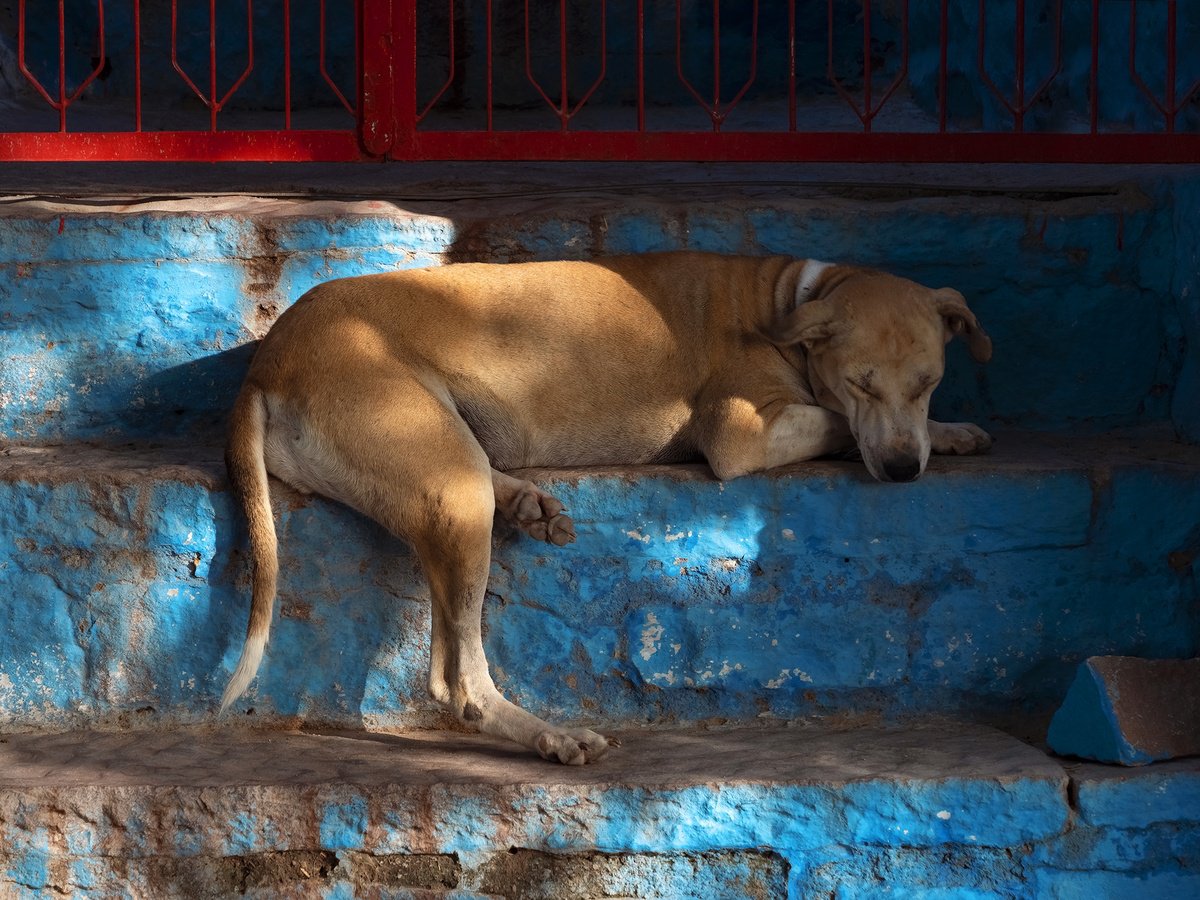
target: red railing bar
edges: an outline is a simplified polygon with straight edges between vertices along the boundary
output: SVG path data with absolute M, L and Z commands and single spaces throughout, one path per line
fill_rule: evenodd
M 605 79 L 607 72 L 607 1 L 600 0 L 600 36 L 601 50 L 599 75 L 574 106 L 570 106 L 567 46 L 567 0 L 560 0 L 560 84 L 561 96 L 558 105 L 551 99 L 536 78 L 532 70 L 532 44 L 529 0 L 525 0 L 525 67 L 527 79 L 560 120 L 560 132 L 567 132 L 570 121 L 590 99 Z
M 1016 71 L 1015 104 L 1002 92 L 987 73 L 986 58 L 986 0 L 980 0 L 979 9 L 978 54 L 977 67 L 981 79 L 1005 109 L 1014 117 L 1014 133 L 1023 133 L 1023 117 L 1032 106 L 1045 92 L 1061 70 L 1062 62 L 1062 0 L 1057 0 L 1054 45 L 1054 67 L 1048 76 L 1027 99 L 1025 88 L 1025 0 L 1018 0 L 1015 43 L 1015 65 Z
M 788 95 L 789 131 L 795 131 L 797 127 L 796 63 L 795 6 L 795 0 L 789 0 L 788 5 Z
M 18 14 L 18 62 L 21 72 L 31 84 L 52 108 L 58 109 L 59 104 L 55 101 L 40 82 L 27 67 L 25 59 L 26 29 L 26 0 L 20 0 Z M 65 50 L 60 40 L 60 59 Z M 62 83 L 60 73 L 60 92 Z M 60 12 L 63 4 L 60 0 Z
M 1177 8 L 1175 0 L 1170 0 L 1167 5 L 1167 69 L 1165 87 L 1166 104 L 1170 112 L 1167 119 L 1166 126 L 1168 132 L 1174 131 L 1176 113 L 1178 109 L 1175 104 L 1177 51 L 1176 42 L 1177 37 L 1176 22 L 1176 16 Z
M 209 20 L 210 28 L 209 52 L 210 72 L 209 82 L 210 92 L 207 96 L 199 89 L 179 63 L 177 51 L 178 15 L 178 0 L 171 0 L 171 58 L 172 66 L 185 83 L 210 111 L 210 132 L 217 132 L 217 115 L 240 86 L 247 80 L 254 66 L 253 9 L 251 0 L 246 0 L 247 20 L 247 64 L 244 70 L 222 97 L 218 98 L 217 91 L 216 46 L 216 0 L 210 0 Z
M 581 131 L 505 132 L 420 132 L 391 149 L 391 158 L 409 160 L 593 160 L 638 159 L 653 161 L 903 162 L 984 163 L 988 162 L 1193 163 L 1200 158 L 1200 134 L 1178 133 L 1024 134 L 860 132 L 602 132 Z M 0 162 L 61 160 L 86 161 L 341 161 L 368 160 L 352 131 L 295 131 L 266 134 L 262 131 L 188 132 L 0 133 Z
M 1166 74 L 1164 92 L 1165 102 L 1160 101 L 1138 73 L 1136 63 L 1137 31 L 1136 27 L 1137 15 L 1137 0 L 1130 0 L 1130 42 L 1129 65 L 1131 79 L 1156 108 L 1164 117 L 1167 134 L 1174 133 L 1177 113 L 1190 102 L 1200 88 L 1200 81 L 1193 85 L 1180 101 L 1177 98 L 1176 78 L 1177 74 L 1177 47 L 1176 0 L 1168 0 Z
M 209 0 L 210 12 L 210 96 L 214 102 L 209 104 L 210 114 L 210 131 L 217 131 L 216 119 L 217 115 L 216 103 L 217 91 L 216 42 L 216 0 Z
M 412 0 L 393 0 L 389 4 L 394 22 L 394 35 L 388 42 L 391 64 L 396 66 L 392 81 L 394 118 L 393 124 L 392 152 L 404 158 L 411 158 L 411 147 L 417 132 L 417 54 L 416 32 L 417 26 L 416 3 Z
M 705 100 L 687 78 L 683 70 L 682 39 L 682 0 L 676 0 L 676 73 L 681 83 L 697 102 L 709 115 L 713 125 L 713 132 L 719 132 L 725 120 L 746 94 L 756 78 L 757 71 L 758 17 L 759 7 L 758 0 L 754 0 L 752 7 L 750 55 L 750 71 L 746 81 L 732 99 L 727 102 L 722 111 L 720 101 L 719 73 L 716 77 L 713 100 L 711 105 Z M 719 68 L 719 50 L 720 40 L 719 3 L 714 2 L 713 44 L 714 48 L 714 68 Z
M 873 72 L 871 61 L 871 0 L 862 0 L 863 12 L 863 52 L 864 82 L 863 86 L 864 96 L 864 110 L 869 113 L 871 109 L 872 77 Z M 868 115 L 862 119 L 864 131 L 871 132 L 871 119 Z
M 870 0 L 863 0 L 864 18 L 864 107 L 860 110 L 857 103 L 838 78 L 834 66 L 834 11 L 833 0 L 829 0 L 827 7 L 828 17 L 827 46 L 827 77 L 840 97 L 848 104 L 862 123 L 864 133 L 871 133 L 873 120 L 906 78 L 909 52 L 909 17 L 908 0 L 904 0 L 901 9 L 901 65 L 899 71 L 878 102 L 873 108 L 871 104 L 872 86 L 872 67 L 870 61 Z
M 445 132 L 420 131 L 405 159 L 454 160 L 580 160 L 725 161 L 966 162 L 1186 163 L 1200 159 L 1200 134 L 1013 133 L 861 132 L 633 132 L 551 131 L 529 132 Z
M 1016 105 L 1019 112 L 1014 124 L 1014 130 L 1020 133 L 1023 129 L 1025 86 L 1025 0 L 1017 0 L 1015 45 L 1016 93 Z
M 720 0 L 713 0 L 713 44 L 712 48 L 713 64 L 713 109 L 718 111 L 720 104 Z
M 948 101 L 948 59 L 949 25 L 948 8 L 949 0 L 941 0 L 940 24 L 938 92 L 939 118 L 939 133 L 945 133 L 947 129 Z
M 493 85 L 493 15 L 492 0 L 487 0 L 486 7 L 486 128 L 489 132 L 494 129 L 493 116 L 494 112 Z
M 455 23 L 454 0 L 448 0 L 448 73 L 447 78 L 424 107 L 416 114 L 417 122 L 420 123 L 450 87 L 455 77 L 456 57 L 456 46 Z
M 142 50 L 141 39 L 140 6 L 140 0 L 134 0 L 134 66 L 135 88 L 135 131 L 141 132 L 142 128 L 142 92 L 141 59 Z
M 645 29 L 644 0 L 637 0 L 636 67 L 636 82 L 637 129 L 640 133 L 645 131 L 645 67 L 644 59 Z
M 350 103 L 327 70 L 326 36 L 327 24 L 326 0 L 320 0 L 319 7 L 319 70 L 321 75 L 343 107 L 354 117 L 357 113 L 355 105 Z
M 25 60 L 26 38 L 26 0 L 20 0 L 18 15 L 18 66 L 23 75 L 52 108 L 59 112 L 59 133 L 66 133 L 66 110 L 99 75 L 105 64 L 105 29 L 103 0 L 97 0 L 97 43 L 98 63 L 69 96 L 66 89 L 65 1 L 58 0 L 58 29 L 59 43 L 58 66 L 58 92 L 59 98 L 56 102 L 28 67 Z
M 283 0 L 283 20 L 284 40 L 283 45 L 284 67 L 284 130 L 291 130 L 292 105 L 291 98 L 291 29 L 290 0 Z
M 567 30 L 567 5 L 566 0 L 560 0 L 560 96 L 562 107 L 562 119 L 561 123 L 564 130 L 568 127 L 566 114 L 569 101 L 568 90 Z
M 406 102 L 411 101 L 413 113 L 410 123 L 415 122 L 415 52 L 415 17 L 401 15 L 392 5 L 391 0 L 374 0 L 364 4 L 361 28 L 362 48 L 360 59 L 359 134 L 364 150 L 372 156 L 383 156 L 392 148 L 398 129 L 396 102 L 396 92 L 403 89 Z M 405 13 L 412 11 L 413 3 L 401 3 L 401 10 Z M 397 50 L 409 50 L 408 55 L 398 56 Z
M 58 0 L 59 55 L 58 59 L 59 67 L 58 75 L 59 81 L 59 103 L 58 108 L 60 120 L 60 131 L 66 132 L 66 120 L 65 67 L 65 0 Z
M 364 154 L 353 131 L 320 131 L 295 130 L 271 134 L 262 131 L 114 132 L 84 132 L 0 133 L 0 162 L 65 160 L 78 161 L 187 161 L 342 162 L 372 159 Z
M 218 103 L 217 109 L 222 109 L 238 88 L 246 81 L 254 67 L 254 45 L 252 0 L 246 0 L 247 20 L 247 65 L 241 76 L 237 79 Z
M 1091 65 L 1089 79 L 1089 108 L 1090 130 L 1092 134 L 1098 133 L 1099 120 L 1098 83 L 1100 30 L 1099 29 L 1100 0 L 1092 0 L 1091 47 Z

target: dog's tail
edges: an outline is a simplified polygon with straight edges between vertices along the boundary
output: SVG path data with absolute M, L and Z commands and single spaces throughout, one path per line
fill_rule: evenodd
M 252 599 L 247 633 L 239 660 L 222 697 L 220 711 L 224 712 L 246 689 L 257 673 L 269 635 L 278 574 L 277 540 L 269 493 L 268 478 L 264 456 L 266 409 L 263 394 L 255 387 L 248 385 L 242 389 L 232 412 L 226 455 L 226 464 L 235 497 L 239 500 L 248 524 L 252 567 Z

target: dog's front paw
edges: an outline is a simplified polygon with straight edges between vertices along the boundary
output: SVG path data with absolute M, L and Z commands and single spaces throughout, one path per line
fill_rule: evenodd
M 517 525 L 532 537 L 561 547 L 576 540 L 576 534 L 572 520 L 567 516 L 562 503 L 550 495 L 538 489 L 530 483 L 517 497 L 515 513 L 513 517 Z
M 544 759 L 568 765 L 582 765 L 596 761 L 603 757 L 611 747 L 620 747 L 620 742 L 616 739 L 610 739 L 587 729 L 556 729 L 543 732 L 536 738 L 536 748 Z
M 980 427 L 972 423 L 938 423 L 930 421 L 929 426 L 931 448 L 935 454 L 969 455 L 986 452 L 992 445 L 993 441 L 990 435 Z

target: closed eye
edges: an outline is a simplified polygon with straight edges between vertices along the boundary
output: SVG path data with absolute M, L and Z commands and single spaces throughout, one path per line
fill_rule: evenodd
M 855 392 L 870 399 L 876 400 L 880 399 L 876 393 L 869 387 L 867 383 L 859 381 L 851 381 L 847 383 Z
M 932 391 L 940 382 L 941 378 L 930 375 L 926 375 L 919 378 L 916 385 L 910 396 L 912 400 L 918 400 L 925 395 Z

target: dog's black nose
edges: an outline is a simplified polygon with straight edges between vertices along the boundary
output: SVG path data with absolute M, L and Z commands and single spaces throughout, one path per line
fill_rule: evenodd
M 892 482 L 910 482 L 918 478 L 921 472 L 920 459 L 913 457 L 902 457 L 886 461 L 883 465 L 884 472 Z

